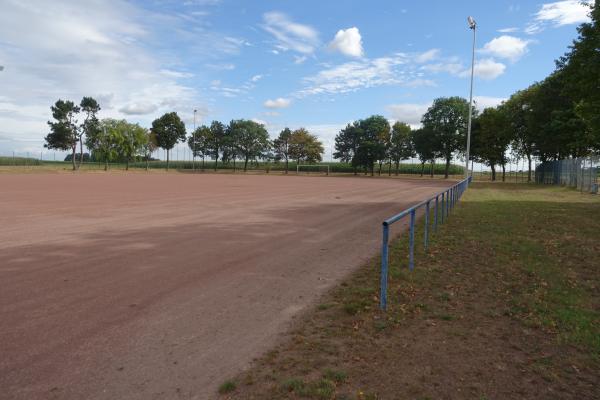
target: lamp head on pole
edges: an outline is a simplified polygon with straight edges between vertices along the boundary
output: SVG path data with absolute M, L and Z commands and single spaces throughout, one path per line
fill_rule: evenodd
M 474 30 L 475 28 L 476 30 L 476 22 L 472 16 L 468 16 L 467 21 L 468 19 L 469 28 Z

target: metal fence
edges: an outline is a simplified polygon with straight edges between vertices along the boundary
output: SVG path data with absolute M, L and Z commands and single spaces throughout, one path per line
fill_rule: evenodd
M 565 159 L 563 160 L 551 161 L 542 163 L 536 167 L 535 174 L 535 182 L 541 184 L 547 184 L 562 185 L 576 188 L 583 192 L 598 193 L 598 175 L 600 172 L 600 157 L 596 157 Z
M 391 225 L 401 220 L 405 217 L 410 216 L 409 231 L 409 268 L 412 272 L 414 265 L 415 230 L 416 214 L 419 209 L 424 208 L 424 235 L 423 240 L 425 251 L 428 247 L 430 228 L 436 233 L 439 224 L 443 223 L 455 205 L 460 199 L 471 181 L 473 177 L 470 177 L 461 181 L 449 188 L 383 221 L 383 234 L 381 260 L 380 304 L 380 308 L 384 311 L 387 307 L 388 265 L 389 235 L 389 230 Z

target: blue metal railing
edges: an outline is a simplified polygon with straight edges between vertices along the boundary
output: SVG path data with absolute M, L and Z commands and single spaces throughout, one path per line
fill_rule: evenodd
M 449 213 L 467 189 L 473 177 L 469 177 L 461 181 L 447 189 L 389 218 L 383 222 L 383 235 L 381 259 L 380 307 L 384 311 L 387 306 L 388 266 L 389 234 L 389 226 L 410 215 L 409 236 L 409 268 L 412 272 L 414 266 L 415 229 L 416 215 L 418 209 L 425 207 L 424 242 L 424 247 L 427 251 L 429 239 L 431 203 L 434 202 L 433 223 L 433 231 L 437 233 L 438 225 L 438 221 L 443 224 Z

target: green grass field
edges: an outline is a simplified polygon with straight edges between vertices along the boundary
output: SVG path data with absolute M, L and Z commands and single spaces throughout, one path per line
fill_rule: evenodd
M 228 394 L 232 398 L 388 399 L 393 398 L 571 398 L 586 399 L 599 398 L 600 358 L 600 263 L 600 197 L 564 188 L 524 184 L 474 183 L 433 240 L 428 254 L 417 248 L 415 272 L 407 271 L 407 234 L 393 243 L 390 253 L 389 309 L 385 314 L 378 310 L 379 259 L 374 259 L 330 294 L 296 326 L 285 342 L 256 362 L 250 370 L 232 380 L 237 388 Z

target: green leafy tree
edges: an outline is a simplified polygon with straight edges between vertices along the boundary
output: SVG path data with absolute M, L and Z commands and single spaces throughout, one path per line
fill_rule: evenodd
M 99 121 L 97 117 L 97 113 L 101 110 L 99 103 L 95 99 L 91 97 L 83 97 L 80 103 L 80 111 L 86 114 L 78 132 L 78 137 L 80 148 L 80 152 L 81 156 L 79 164 L 83 163 L 83 136 L 92 134 L 99 129 Z
M 149 168 L 149 162 L 152 154 L 158 147 L 155 135 L 150 128 L 149 130 L 146 130 L 146 138 L 145 142 L 143 146 L 144 157 L 146 165 L 146 172 Z
M 79 134 L 76 116 L 80 109 L 71 101 L 59 100 L 51 107 L 52 115 L 55 121 L 47 121 L 51 131 L 45 138 L 45 148 L 66 151 L 71 150 L 72 154 L 72 159 L 73 170 L 77 169 L 75 154 L 79 138 Z
M 412 141 L 411 129 L 408 124 L 401 122 L 396 122 L 392 127 L 392 131 L 388 150 L 388 154 L 391 168 L 392 161 L 395 165 L 395 175 L 398 175 L 400 162 L 414 157 L 415 153 Z M 390 174 L 390 169 L 387 173 Z
M 229 138 L 227 136 L 226 128 L 221 122 L 217 121 L 213 121 L 210 126 L 210 140 L 208 144 L 208 149 L 213 155 L 214 161 L 215 159 L 214 169 L 216 172 L 220 152 L 224 151 L 226 146 L 228 145 Z
M 471 146 L 473 158 L 476 161 L 490 166 L 492 173 L 492 180 L 496 180 L 496 165 L 500 165 L 502 169 L 502 180 L 505 181 L 505 167 L 509 160 L 507 155 L 509 146 L 513 138 L 506 109 L 502 105 L 496 108 L 486 108 L 473 122 L 472 139 Z
M 205 157 L 210 154 L 210 148 L 212 140 L 212 133 L 210 128 L 204 125 L 202 125 L 193 132 L 188 139 L 188 146 L 192 151 L 195 157 L 202 157 L 202 170 L 204 170 L 205 162 Z
M 387 144 L 389 142 L 390 130 L 389 122 L 382 116 L 378 115 L 374 115 L 359 122 L 360 132 L 361 133 L 356 153 L 353 159 L 353 164 L 362 167 L 366 172 L 370 171 L 372 177 L 374 174 L 374 167 L 375 163 L 385 161 Z
M 292 133 L 290 129 L 286 127 L 282 130 L 277 138 L 273 142 L 273 148 L 275 156 L 275 161 L 285 160 L 285 173 L 288 174 L 288 170 L 290 154 L 290 140 Z
M 436 150 L 439 146 L 436 141 L 438 139 L 432 130 L 425 128 L 421 128 L 411 132 L 411 137 L 412 147 L 421 162 L 421 176 L 424 176 L 424 169 L 427 162 L 431 163 L 431 175 L 433 178 L 433 175 L 435 160 L 439 155 Z
M 335 138 L 335 152 L 333 153 L 333 157 L 347 163 L 351 163 L 355 176 L 357 173 L 357 163 L 354 161 L 355 159 L 362 136 L 362 131 L 359 120 L 354 122 L 355 123 L 349 124 L 338 133 Z
M 456 153 L 464 151 L 469 109 L 469 103 L 464 99 L 460 97 L 443 97 L 435 99 L 432 105 L 423 116 L 421 121 L 424 127 L 435 135 L 436 139 L 437 151 L 445 160 L 445 178 L 448 178 L 450 165 L 452 158 Z
M 270 149 L 270 143 L 268 133 L 262 124 L 249 120 L 240 119 L 231 121 L 228 127 L 229 137 L 232 142 L 232 145 L 244 160 L 244 171 L 247 170 L 248 161 L 263 157 L 264 153 Z
M 86 146 L 93 151 L 93 158 L 100 161 L 104 161 L 105 165 L 105 171 L 107 171 L 109 162 L 117 161 L 121 153 L 121 147 L 124 141 L 123 132 L 123 120 L 109 119 L 100 120 L 99 129 L 92 131 L 86 138 Z
M 315 135 L 310 134 L 305 128 L 300 128 L 292 132 L 289 141 L 289 156 L 296 160 L 297 165 L 301 162 L 313 163 L 321 161 L 324 148 L 322 144 Z
M 120 139 L 118 146 L 119 157 L 125 160 L 126 164 L 126 170 L 129 170 L 129 164 L 131 160 L 135 160 L 137 157 L 145 154 L 146 145 L 149 138 L 148 131 L 144 128 L 137 124 L 130 123 L 124 120 L 119 120 L 115 128 L 118 130 L 118 136 Z
M 169 169 L 169 154 L 171 149 L 179 142 L 185 141 L 186 133 L 185 125 L 176 112 L 171 112 L 165 114 L 152 122 L 152 130 L 156 138 L 157 145 L 167 151 L 167 163 L 166 168 Z
M 563 76 L 563 89 L 565 93 L 571 100 L 576 113 L 582 120 L 589 131 L 591 142 L 590 149 L 600 152 L 600 50 L 600 2 L 596 0 L 594 4 L 590 4 L 590 22 L 583 23 L 578 28 L 578 37 L 571 46 L 569 51 L 557 61 L 558 72 Z
M 535 148 L 535 138 L 536 134 L 531 122 L 533 118 L 532 112 L 533 110 L 532 103 L 539 85 L 535 84 L 524 90 L 518 91 L 511 96 L 503 105 L 506 113 L 510 116 L 509 123 L 513 138 L 512 146 L 516 153 L 520 157 L 525 157 L 528 161 L 528 181 L 532 180 L 532 159 Z

